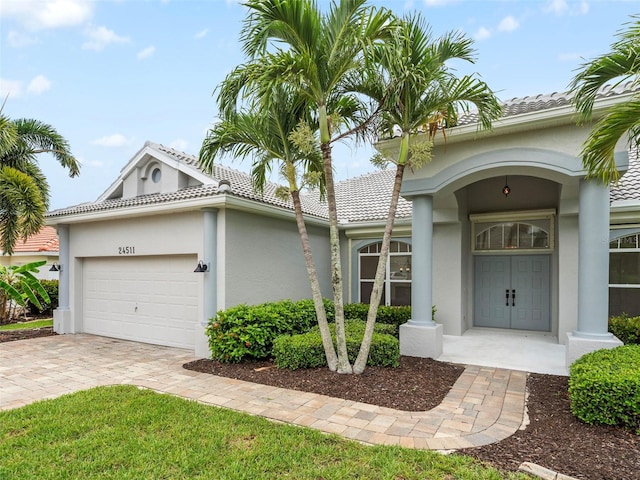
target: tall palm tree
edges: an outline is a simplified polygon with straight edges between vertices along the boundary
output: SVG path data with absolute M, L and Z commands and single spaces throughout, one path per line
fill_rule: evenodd
M 389 132 L 393 128 L 400 128 L 400 149 L 397 159 L 384 159 L 396 165 L 395 179 L 375 278 L 371 295 L 365 334 L 358 357 L 354 365 L 354 373 L 361 373 L 365 368 L 368 356 L 377 312 L 381 299 L 391 238 L 404 171 L 408 166 L 417 170 L 431 159 L 431 141 L 437 132 L 456 124 L 458 112 L 474 105 L 478 111 L 479 127 L 489 128 L 493 119 L 500 115 L 501 109 L 498 99 L 485 83 L 472 76 L 456 77 L 447 64 L 452 58 L 474 63 L 475 55 L 471 40 L 458 33 L 449 33 L 433 42 L 427 23 L 418 15 L 404 17 L 389 42 L 376 46 L 374 60 L 381 70 L 376 75 L 365 78 L 359 90 L 375 99 L 382 104 L 384 125 Z M 417 140 L 418 132 L 426 132 L 430 142 Z M 355 78 L 353 83 L 357 84 L 360 78 Z
M 614 157 L 615 146 L 623 135 L 627 134 L 631 145 L 637 145 L 640 133 L 640 91 L 636 90 L 640 82 L 640 51 L 638 47 L 640 40 L 640 16 L 632 16 L 633 20 L 627 24 L 627 28 L 617 33 L 618 40 L 612 44 L 610 51 L 582 65 L 581 69 L 572 80 L 569 86 L 570 91 L 574 93 L 573 101 L 581 117 L 581 121 L 588 121 L 591 117 L 594 103 L 598 93 L 607 83 L 613 81 L 618 84 L 632 79 L 636 92 L 628 101 L 612 106 L 596 124 L 585 142 L 581 153 L 588 178 L 598 179 L 605 184 L 618 181 L 620 175 L 616 167 Z
M 15 243 L 20 237 L 25 239 L 30 235 L 37 233 L 45 223 L 44 217 L 49 205 L 49 185 L 37 162 L 37 155 L 49 152 L 64 167 L 69 170 L 69 175 L 73 177 L 79 174 L 80 163 L 72 156 L 68 142 L 51 126 L 34 119 L 20 119 L 12 120 L 0 114 L 0 247 L 5 254 L 12 254 Z
M 241 158 L 249 156 L 253 157 L 252 174 L 254 187 L 262 194 L 269 173 L 278 161 L 280 173 L 287 183 L 285 193 L 293 202 L 297 226 L 301 240 L 317 318 L 329 369 L 333 371 L 337 370 L 337 357 L 330 333 L 321 290 L 304 219 L 300 195 L 300 190 L 310 183 L 323 191 L 324 186 L 321 181 L 322 157 L 315 141 L 307 142 L 305 132 L 300 132 L 302 126 L 314 123 L 307 103 L 289 87 L 275 86 L 271 95 L 255 102 L 248 111 L 240 113 L 221 107 L 221 120 L 209 131 L 200 151 L 199 160 L 200 166 L 205 172 L 212 173 L 214 161 L 219 155 L 228 154 Z M 228 98 L 227 89 L 236 87 L 238 75 L 244 75 L 244 68 L 239 68 L 230 74 L 220 88 L 221 98 Z M 301 134 L 303 138 L 296 143 L 296 134 Z
M 328 11 L 322 14 L 314 0 L 250 0 L 245 4 L 249 11 L 242 33 L 243 49 L 252 61 L 260 65 L 254 73 L 257 82 L 264 86 L 262 95 L 269 95 L 271 84 L 285 83 L 300 91 L 317 110 L 326 194 L 329 213 L 331 253 L 331 272 L 336 322 L 336 337 L 338 349 L 338 373 L 351 373 L 352 368 L 348 360 L 344 327 L 343 293 L 339 238 L 332 159 L 332 141 L 336 138 L 340 120 L 331 109 L 331 100 L 349 94 L 345 87 L 345 81 L 350 72 L 363 71 L 369 67 L 365 54 L 373 44 L 389 36 L 393 15 L 387 9 L 375 9 L 366 5 L 366 0 L 341 0 L 332 2 Z M 353 132 L 358 131 L 360 125 L 354 125 Z

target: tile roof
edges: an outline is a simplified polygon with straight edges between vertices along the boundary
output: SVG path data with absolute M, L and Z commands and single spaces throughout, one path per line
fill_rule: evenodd
M 48 226 L 44 226 L 39 232 L 29 237 L 25 241 L 19 240 L 17 241 L 14 247 L 14 253 L 48 252 L 59 252 L 59 243 L 57 233 L 55 228 Z
M 639 148 L 634 148 L 629 150 L 629 166 L 627 172 L 623 175 L 618 184 L 611 187 L 610 196 L 610 201 L 629 200 L 640 200 L 640 155 Z

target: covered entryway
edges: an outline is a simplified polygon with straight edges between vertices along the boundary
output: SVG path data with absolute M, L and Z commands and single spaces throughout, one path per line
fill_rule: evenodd
M 114 257 L 84 258 L 83 273 L 83 331 L 87 333 L 155 344 L 189 348 L 194 348 L 194 331 L 198 318 L 198 281 L 200 277 L 193 273 L 193 266 L 198 262 L 194 255 L 176 255 L 174 256 Z
M 551 331 L 550 292 L 550 255 L 488 255 L 486 256 L 475 256 L 474 265 L 474 326 L 526 330 Z

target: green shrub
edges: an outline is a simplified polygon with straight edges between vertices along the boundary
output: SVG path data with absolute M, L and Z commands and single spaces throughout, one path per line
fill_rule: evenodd
M 306 334 L 280 336 L 273 343 L 273 353 L 275 364 L 281 368 L 297 369 L 302 368 L 312 368 L 326 365 L 326 359 L 319 328 L 316 327 Z M 376 324 L 374 331 L 370 352 L 367 365 L 372 366 L 384 366 L 397 367 L 399 363 L 399 342 L 393 335 L 385 332 L 395 332 L 395 325 Z M 347 349 L 349 360 L 353 363 L 357 357 L 365 329 L 365 323 L 360 321 L 346 321 L 345 325 Z M 330 328 L 335 345 L 335 325 L 331 324 Z
M 640 344 L 640 316 L 632 317 L 626 314 L 622 314 L 622 315 L 609 318 L 609 325 L 608 330 L 625 344 Z
M 571 411 L 578 418 L 588 424 L 620 425 L 632 428 L 640 433 L 640 345 L 626 345 L 617 348 L 600 350 L 584 355 L 570 366 L 569 393 L 571 401 Z
M 58 308 L 59 288 L 59 280 L 40 280 L 40 283 L 49 296 L 50 302 L 43 306 L 42 310 L 38 309 L 31 301 L 27 301 L 27 308 L 30 315 L 40 314 L 53 315 L 53 310 Z
M 238 362 L 246 358 L 261 359 L 271 356 L 272 342 L 278 336 L 284 334 L 294 334 L 308 331 L 316 322 L 315 308 L 312 300 L 304 300 L 295 302 L 288 300 L 266 303 L 254 306 L 240 305 L 224 311 L 219 311 L 214 318 L 210 319 L 206 331 L 209 338 L 209 345 L 213 358 L 223 362 Z

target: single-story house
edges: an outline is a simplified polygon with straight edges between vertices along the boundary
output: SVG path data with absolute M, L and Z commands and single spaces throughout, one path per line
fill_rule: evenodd
M 55 269 L 51 270 L 51 266 L 57 265 L 59 244 L 57 233 L 55 228 L 50 226 L 45 226 L 37 233 L 30 236 L 25 240 L 19 239 L 16 243 L 13 254 L 9 255 L 4 253 L 0 254 L 0 265 L 7 266 L 20 266 L 29 263 L 40 261 L 47 261 L 46 265 L 39 268 L 39 271 L 34 275 L 41 280 L 58 280 L 58 271 Z
M 535 332 L 552 336 L 567 346 L 568 364 L 583 352 L 620 343 L 606 331 L 609 310 L 639 314 L 640 272 L 640 162 L 635 152 L 630 155 L 625 141 L 620 143 L 615 156 L 618 169 L 628 171 L 619 185 L 612 188 L 586 180 L 579 152 L 591 128 L 577 125 L 569 95 L 556 93 L 510 100 L 504 104 L 504 115 L 489 132 L 478 132 L 475 115 L 467 115 L 434 146 L 432 163 L 419 170 L 405 172 L 384 292 L 385 304 L 412 304 L 412 320 L 401 328 L 401 353 L 408 355 L 437 357 L 442 351 L 442 335 L 460 335 L 472 328 Z M 47 222 L 57 228 L 60 239 L 60 307 L 55 311 L 54 326 L 58 333 L 82 332 L 194 349 L 196 355 L 209 356 L 204 327 L 215 312 L 238 304 L 311 297 L 292 206 L 275 195 L 276 184 L 269 184 L 261 196 L 252 191 L 250 175 L 217 164 L 211 176 L 199 170 L 196 157 L 149 141 L 128 162 L 112 185 L 94 202 L 49 212 Z M 346 302 L 368 301 L 389 201 L 394 172 L 385 170 L 336 183 Z M 302 197 L 315 260 L 324 295 L 331 297 L 327 208 L 312 191 Z M 628 99 L 632 93 L 628 84 L 602 90 L 593 109 L 596 118 L 609 106 Z M 376 146 L 382 153 L 393 155 L 398 140 L 386 139 Z M 431 321 L 431 305 L 437 306 L 436 324 Z

